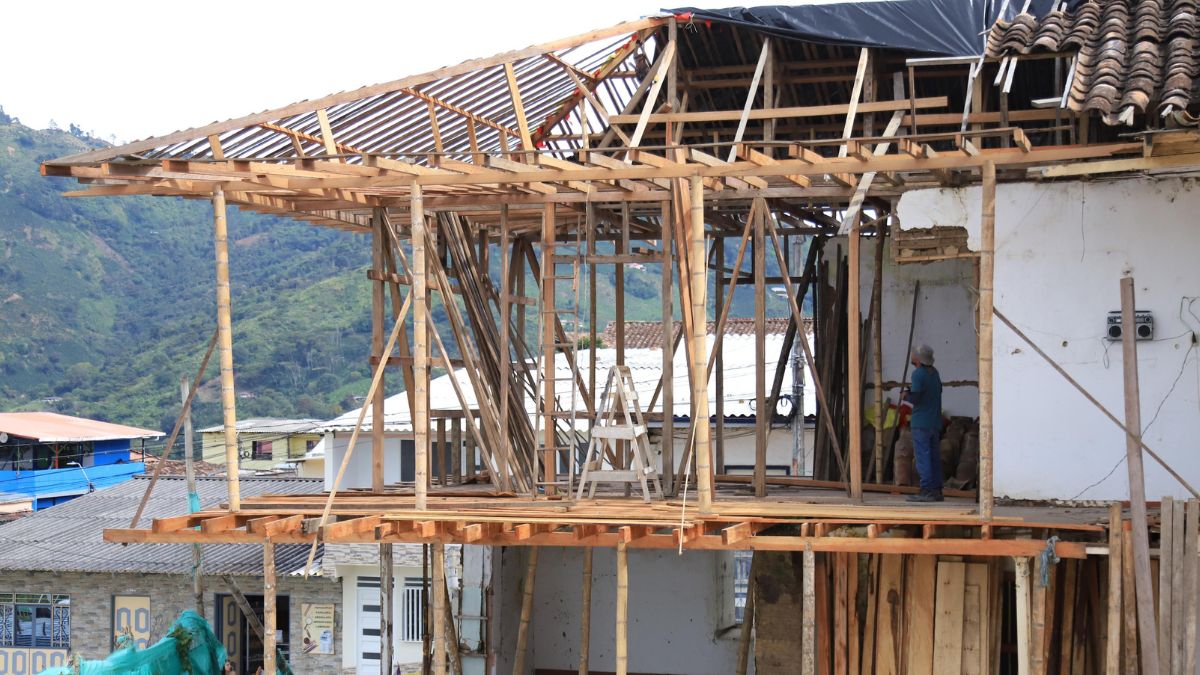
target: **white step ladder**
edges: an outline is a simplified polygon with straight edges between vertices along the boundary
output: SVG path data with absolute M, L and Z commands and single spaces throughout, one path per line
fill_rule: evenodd
M 580 476 L 577 498 L 582 500 L 585 488 L 589 490 L 588 498 L 594 497 L 597 483 L 640 483 L 644 501 L 650 502 L 651 486 L 659 500 L 664 497 L 657 468 L 651 460 L 648 430 L 639 405 L 630 369 L 626 366 L 618 365 L 611 368 L 600 403 L 595 426 L 591 430 L 590 442 Z M 621 464 L 620 442 L 627 442 L 629 449 L 627 467 Z M 606 458 L 610 468 L 604 468 Z

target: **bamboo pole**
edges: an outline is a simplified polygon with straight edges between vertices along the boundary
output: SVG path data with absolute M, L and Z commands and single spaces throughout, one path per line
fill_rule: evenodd
M 263 624 L 263 669 L 264 675 L 276 675 L 277 670 L 276 661 L 276 632 L 277 618 L 276 595 L 276 573 L 274 543 L 269 540 L 263 545 L 263 603 L 264 609 Z
M 625 542 L 619 541 L 617 545 L 617 588 L 616 611 L 616 675 L 628 675 L 628 642 L 627 638 L 628 616 L 628 554 Z
M 578 670 L 579 675 L 588 675 L 589 671 L 591 608 L 593 565 L 593 555 L 594 547 L 586 546 L 583 551 L 582 595 L 581 602 L 582 607 L 581 616 L 581 637 Z
M 370 402 L 372 410 L 372 426 L 371 430 L 372 448 L 372 490 L 377 493 L 382 493 L 384 488 L 384 455 L 385 393 L 384 376 L 380 376 L 380 384 Z M 378 359 L 384 359 L 383 348 L 384 344 L 385 282 L 383 276 L 377 276 L 371 284 L 372 296 L 371 349 L 372 355 Z M 371 221 L 372 231 L 372 270 L 382 275 L 385 265 L 384 261 L 385 235 L 382 207 L 376 207 Z
M 801 662 L 801 675 L 816 675 L 816 592 L 815 588 L 816 576 L 815 556 L 811 543 L 806 543 L 803 553 L 802 602 L 802 616 L 801 641 L 802 645 Z
M 711 446 L 707 387 L 706 308 L 707 282 L 706 278 L 703 185 L 701 177 L 693 175 L 690 179 L 690 204 L 689 261 L 693 348 L 690 353 L 692 360 L 692 397 L 694 412 L 694 436 L 699 507 L 703 513 L 711 511 L 713 498 L 711 467 Z
M 539 547 L 533 545 L 529 550 L 524 585 L 522 593 L 522 601 L 513 671 L 514 675 L 525 675 L 525 662 L 534 593 Z
M 426 510 L 429 473 L 429 441 L 428 408 L 429 366 L 426 243 L 427 245 L 426 226 L 421 186 L 414 184 L 411 189 L 410 203 L 412 262 L 412 289 L 409 296 L 413 306 L 414 404 L 412 417 L 414 437 L 414 459 L 415 505 L 418 510 Z
M 1136 599 L 1139 634 L 1141 642 L 1142 675 L 1159 675 L 1160 669 L 1154 609 L 1154 593 L 1151 576 L 1145 491 L 1140 437 L 1141 433 L 1140 402 L 1135 323 L 1135 294 L 1133 277 L 1123 277 L 1120 281 L 1121 298 L 1123 363 L 1124 375 L 1127 466 L 1128 470 Z
M 240 498 L 238 444 L 236 425 L 236 398 L 233 366 L 228 235 L 225 196 L 221 185 L 217 183 L 214 187 L 212 199 L 214 222 L 214 237 L 216 261 L 216 282 L 219 358 L 226 470 L 230 511 L 240 511 Z
M 860 256 L 861 234 L 860 217 L 855 215 L 848 236 L 848 283 L 846 291 L 848 324 L 847 347 L 847 383 L 848 463 L 850 500 L 862 501 L 862 455 L 861 438 L 862 434 L 861 355 L 861 335 L 862 321 L 860 303 L 861 288 L 860 279 Z
M 391 543 L 379 543 L 380 601 L 380 655 L 381 673 L 387 674 L 393 672 L 394 653 L 394 579 L 393 548 Z
M 991 160 L 984 162 L 982 169 L 982 200 L 979 298 L 978 383 L 979 397 L 979 504 L 981 519 L 986 521 L 992 519 L 993 493 L 993 340 L 995 222 L 996 172 L 995 165 Z
M 191 404 L 191 389 L 186 376 L 182 376 L 180 381 L 184 420 L 184 445 L 185 475 L 189 498 L 189 510 L 194 513 L 200 507 L 195 478 L 193 451 L 193 426 L 190 412 Z M 193 608 L 202 619 L 206 617 L 204 593 L 201 544 L 192 544 L 192 574 Z
M 444 544 L 436 542 L 431 545 L 431 553 L 433 609 L 433 658 L 433 675 L 446 675 L 447 669 L 447 646 L 445 569 Z

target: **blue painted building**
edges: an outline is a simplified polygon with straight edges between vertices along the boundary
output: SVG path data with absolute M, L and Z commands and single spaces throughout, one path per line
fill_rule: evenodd
M 142 461 L 131 461 L 131 451 L 136 445 L 139 451 L 145 440 L 163 437 L 161 432 L 47 412 L 0 413 L 0 500 L 29 499 L 35 511 L 66 501 L 95 490 L 115 485 L 144 472 L 145 466 Z

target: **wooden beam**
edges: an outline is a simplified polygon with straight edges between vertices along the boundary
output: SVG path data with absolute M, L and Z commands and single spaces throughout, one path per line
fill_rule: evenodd
M 449 647 L 447 637 L 447 617 L 444 545 L 439 541 L 430 545 L 431 551 L 433 610 L 433 675 L 447 675 L 447 652 Z
M 979 302 L 978 306 L 979 324 L 978 350 L 979 398 L 979 503 L 981 518 L 986 521 L 992 519 L 993 505 L 993 342 L 995 231 L 996 171 L 994 163 L 984 162 L 982 176 L 981 241 L 979 276 Z
M 511 63 L 505 62 L 503 66 L 511 101 L 518 126 L 523 151 L 532 151 L 534 148 L 526 115 L 514 69 Z
M 338 155 L 339 152 L 331 127 L 327 112 L 323 107 L 316 110 L 316 114 L 321 132 L 321 138 L 326 155 Z
M 617 554 L 616 587 L 617 591 L 616 604 L 616 630 L 616 659 L 615 669 L 616 675 L 628 675 L 628 555 L 625 542 L 619 542 L 617 546 Z
M 394 661 L 394 566 L 393 545 L 389 542 L 379 544 L 380 608 L 380 673 L 393 673 Z
M 579 675 L 588 675 L 590 667 L 590 640 L 592 583 L 593 579 L 593 547 L 583 547 L 583 565 L 581 591 L 581 631 L 578 670 Z
M 766 246 L 765 225 L 767 205 L 764 199 L 758 211 L 754 224 L 753 257 L 754 289 L 754 332 L 755 426 L 754 492 L 756 497 L 763 498 L 767 495 L 766 468 L 770 425 L 773 420 L 773 411 L 767 409 L 766 354 Z
M 806 544 L 803 551 L 802 586 L 802 615 L 806 620 L 802 621 L 801 634 L 802 651 L 800 669 L 801 675 L 817 675 L 817 669 L 816 610 L 816 575 L 815 554 L 811 544 Z
M 263 638 L 262 642 L 263 652 L 263 671 L 265 675 L 273 675 L 277 674 L 276 651 L 277 602 L 276 593 L 276 573 L 274 543 L 268 540 L 263 546 Z
M 672 62 L 676 54 L 676 46 L 675 42 L 669 42 L 662 55 L 658 60 L 658 67 L 655 72 L 640 115 L 636 119 L 637 124 L 630 140 L 630 147 L 638 147 L 654 109 L 661 87 L 665 81 Z M 612 116 L 610 120 L 614 122 L 618 116 Z
M 1141 649 L 1142 675 L 1160 675 L 1160 668 L 1154 608 L 1154 592 L 1151 576 L 1145 491 L 1140 437 L 1141 433 L 1140 403 L 1136 335 L 1134 330 L 1123 330 L 1122 349 L 1124 379 L 1126 442 L 1132 533 L 1131 540 L 1133 551 L 1138 624 Z M 1124 277 L 1120 280 L 1122 325 L 1128 327 L 1134 326 L 1135 294 L 1133 277 Z
M 377 493 L 382 493 L 384 488 L 385 427 L 385 375 L 380 376 L 380 385 L 370 403 L 372 410 L 372 423 L 371 436 L 372 444 L 371 477 L 372 490 Z M 386 289 L 385 282 L 381 279 L 371 283 L 372 294 L 371 349 L 372 356 L 381 359 L 390 357 L 390 354 L 383 354 L 385 326 L 385 301 Z M 384 250 L 387 245 L 387 235 L 384 227 L 385 209 L 375 208 L 372 218 L 372 270 L 382 275 L 384 268 Z
M 750 120 L 818 117 L 848 114 L 850 108 L 849 104 L 832 104 L 826 105 L 751 110 L 747 117 Z M 742 117 L 742 110 L 726 110 L 722 111 L 678 112 L 652 114 L 648 118 L 649 123 L 654 124 L 670 122 L 681 123 L 691 123 L 737 121 Z M 908 99 L 899 101 L 881 101 L 857 104 L 857 112 L 891 112 L 907 108 L 909 103 Z M 934 108 L 945 107 L 948 103 L 948 97 L 928 97 L 915 100 L 918 108 Z M 620 114 L 611 116 L 611 121 L 615 124 L 638 122 L 640 116 Z
M 764 38 L 760 54 L 747 94 L 742 112 L 738 119 L 738 125 L 733 140 L 734 146 L 730 150 L 727 161 L 731 162 L 736 158 L 738 145 L 743 138 L 759 85 L 771 52 L 771 42 L 770 38 Z

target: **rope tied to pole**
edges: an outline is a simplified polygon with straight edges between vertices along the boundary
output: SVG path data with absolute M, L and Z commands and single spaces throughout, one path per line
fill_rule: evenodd
M 1039 571 L 1040 569 L 1039 583 L 1040 587 L 1045 588 L 1049 586 L 1049 567 L 1059 563 L 1060 559 L 1056 552 L 1056 545 L 1059 540 L 1059 536 L 1051 536 L 1046 542 L 1046 548 L 1039 555 Z

